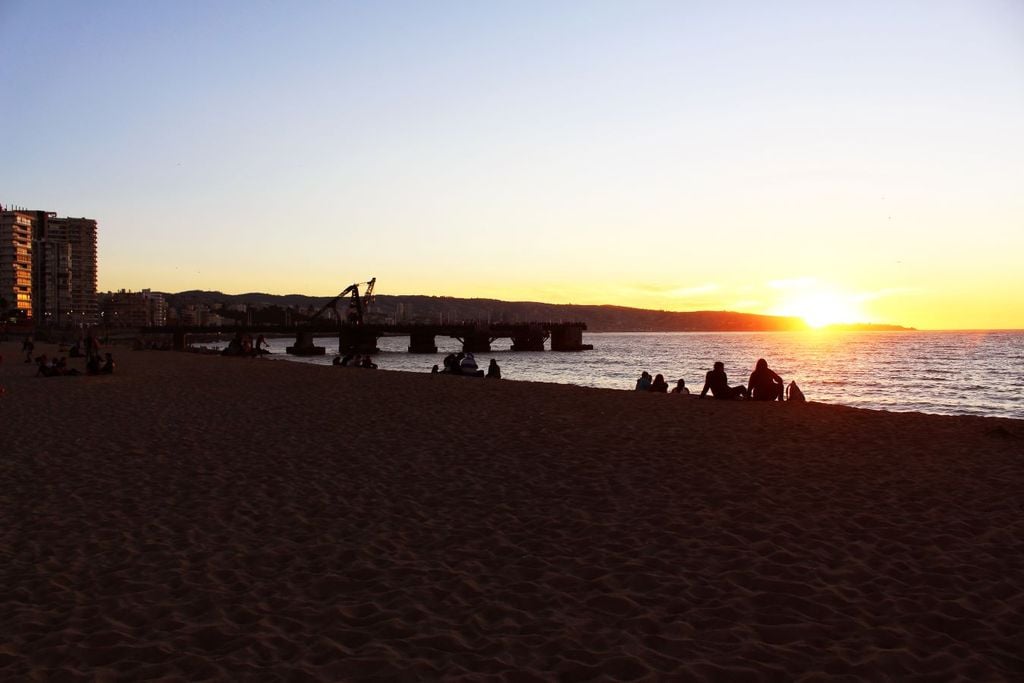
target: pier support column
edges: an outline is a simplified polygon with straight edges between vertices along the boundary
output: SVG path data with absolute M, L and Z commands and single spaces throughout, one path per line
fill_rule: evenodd
M 187 343 L 185 330 L 175 329 L 172 334 L 172 347 L 174 351 L 183 351 L 187 350 Z
M 437 347 L 435 341 L 435 335 L 431 333 L 412 333 L 410 336 L 410 344 L 408 350 L 411 353 L 437 353 Z
M 306 330 L 301 330 L 297 332 L 295 345 L 286 347 L 286 353 L 294 355 L 306 356 L 321 355 L 325 354 L 325 347 L 313 345 L 313 332 Z
M 536 326 L 532 326 L 522 334 L 512 335 L 512 351 L 544 351 L 544 343 L 547 336 L 542 328 Z
M 488 352 L 491 350 L 490 346 L 491 338 L 488 332 L 475 332 L 467 335 L 463 340 L 463 351 L 476 353 L 481 352 Z
M 374 333 L 363 329 L 357 326 L 343 328 L 339 336 L 339 352 L 343 354 L 348 353 L 355 353 L 370 354 L 378 352 L 377 343 L 378 336 Z
M 582 334 L 583 328 L 575 326 L 568 326 L 564 327 L 556 327 L 551 330 L 551 351 L 573 351 L 592 350 L 593 346 L 582 342 Z

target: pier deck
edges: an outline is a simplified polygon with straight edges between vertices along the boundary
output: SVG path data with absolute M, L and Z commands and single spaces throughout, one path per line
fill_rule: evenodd
M 187 335 L 220 333 L 233 334 L 296 334 L 296 344 L 287 350 L 297 355 L 324 354 L 324 348 L 313 345 L 313 337 L 338 334 L 340 352 L 376 353 L 378 338 L 386 336 L 408 336 L 410 340 L 408 349 L 410 353 L 437 353 L 436 337 L 447 337 L 459 340 L 465 352 L 491 351 L 491 343 L 499 339 L 512 339 L 512 351 L 544 351 L 546 342 L 550 341 L 550 350 L 563 352 L 590 350 L 592 345 L 582 343 L 582 334 L 586 327 L 584 322 L 562 322 L 494 323 L 471 321 L 450 323 L 393 323 L 335 324 L 323 323 L 304 326 L 275 326 L 271 325 L 251 326 L 211 327 L 206 326 L 146 328 L 143 333 L 173 333 L 175 348 L 185 349 Z

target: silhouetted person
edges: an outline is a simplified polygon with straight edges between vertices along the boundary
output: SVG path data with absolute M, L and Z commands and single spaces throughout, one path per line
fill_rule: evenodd
M 690 393 L 689 389 L 685 385 L 685 379 L 677 379 L 677 385 L 672 389 L 670 393 L 676 394 L 689 395 Z
M 805 402 L 806 398 L 801 390 L 797 385 L 795 381 L 792 381 L 789 385 L 786 391 L 787 395 L 787 401 L 796 402 Z
M 647 391 L 650 389 L 652 381 L 650 374 L 646 371 L 642 371 L 641 375 L 638 379 L 635 386 L 635 391 Z
M 454 353 L 449 353 L 443 360 L 444 372 L 452 373 L 453 372 L 457 372 L 457 368 L 458 364 L 456 356 Z
M 99 341 L 94 334 L 90 331 L 86 338 L 86 350 L 87 358 L 91 358 L 95 357 L 98 363 L 100 356 L 100 346 Z
M 114 372 L 115 364 L 111 353 L 105 353 L 105 361 L 103 365 L 100 369 L 100 374 L 113 374 Z
M 730 387 L 728 383 L 728 379 L 724 369 L 724 363 L 720 361 L 714 363 L 713 370 L 707 372 L 704 386 L 700 394 L 700 398 L 703 398 L 707 393 L 710 390 L 716 399 L 732 400 L 744 397 L 746 394 L 746 388 L 742 386 Z
M 765 359 L 761 358 L 756 362 L 755 369 L 750 376 L 747 387 L 747 395 L 754 400 L 765 401 L 782 401 L 784 393 L 784 383 L 781 377 L 769 368 Z
M 354 353 L 348 353 L 340 360 L 340 366 L 347 367 L 351 365 L 354 357 Z
M 493 357 L 490 361 L 486 375 L 488 378 L 492 378 L 501 379 L 501 371 L 499 366 Z
M 239 356 L 243 354 L 243 337 L 241 332 L 239 330 L 234 336 L 227 346 L 222 352 L 222 355 L 231 356 Z
M 365 355 L 362 360 L 360 367 L 370 369 L 377 369 L 378 365 L 372 362 L 370 355 Z
M 471 375 L 476 375 L 478 368 L 473 352 L 467 352 L 464 358 L 460 359 L 460 370 L 462 374 Z
M 654 379 L 649 388 L 649 392 L 662 393 L 667 393 L 668 389 L 668 384 L 666 383 L 662 374 L 657 374 Z

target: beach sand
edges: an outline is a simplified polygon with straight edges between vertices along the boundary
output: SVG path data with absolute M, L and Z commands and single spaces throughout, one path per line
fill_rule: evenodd
M 1020 680 L 1024 673 L 1024 420 L 887 413 L 832 406 L 717 402 L 567 386 L 325 367 L 275 361 L 113 349 L 119 367 L 115 376 L 35 378 L 13 341 L 0 346 L 0 561 L 0 680 L 614 680 L 807 681 L 843 677 L 873 680 Z

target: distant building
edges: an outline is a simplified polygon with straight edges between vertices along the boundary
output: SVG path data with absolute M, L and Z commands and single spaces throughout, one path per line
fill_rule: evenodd
M 101 297 L 101 312 L 104 323 L 109 327 L 129 327 L 134 328 L 162 326 L 167 325 L 167 304 L 162 294 L 151 292 L 148 288 L 138 292 L 134 292 L 123 290 L 106 294 Z

